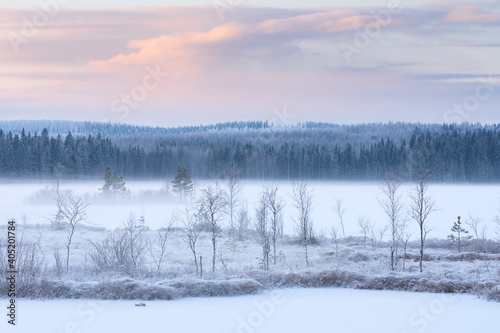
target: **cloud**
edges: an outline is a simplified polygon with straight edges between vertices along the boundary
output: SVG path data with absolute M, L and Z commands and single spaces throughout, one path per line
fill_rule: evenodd
M 464 23 L 487 24 L 492 24 L 490 23 L 500 24 L 500 13 L 490 13 L 486 12 L 477 6 L 471 5 L 458 7 L 450 11 L 450 12 L 446 17 L 444 21 L 450 23 Z
M 400 113 L 400 119 L 408 118 L 411 110 L 414 118 L 419 118 L 421 110 L 441 112 L 455 101 L 467 96 L 469 87 L 458 89 L 472 82 L 495 68 L 500 52 L 497 41 L 496 14 L 473 6 L 460 7 L 423 5 L 418 7 L 411 6 L 394 15 L 377 20 L 372 16 L 374 11 L 379 13 L 386 8 L 363 7 L 283 9 L 273 8 L 237 7 L 221 21 L 211 6 L 110 10 L 62 11 L 16 54 L 12 52 L 7 38 L 0 39 L 0 99 L 3 109 L 34 109 L 85 112 L 82 117 L 94 111 L 112 120 L 121 120 L 111 109 L 112 102 L 143 84 L 147 69 L 159 67 L 171 75 L 136 108 L 132 110 L 127 121 L 155 121 L 163 116 L 165 123 L 175 118 L 196 123 L 242 119 L 265 119 L 272 114 L 273 109 L 286 107 L 298 116 L 297 121 L 320 120 L 352 119 L 353 114 L 360 119 L 375 119 L 384 112 Z M 30 17 L 32 13 L 3 11 L 0 15 L 0 30 L 21 33 L 22 17 Z M 339 47 L 340 43 L 349 43 L 360 48 L 351 63 L 347 62 Z M 381 30 L 366 41 L 359 37 L 372 25 L 378 25 Z M 462 33 L 477 30 L 478 23 L 482 34 Z
M 315 12 L 303 14 L 299 12 L 292 16 L 265 20 L 249 23 L 233 22 L 225 23 L 204 31 L 195 31 L 179 34 L 162 35 L 154 38 L 130 41 L 127 46 L 133 52 L 120 54 L 105 60 L 96 60 L 88 62 L 90 67 L 104 68 L 119 65 L 127 66 L 154 63 L 163 63 L 175 69 L 175 72 L 194 73 L 223 64 L 244 60 L 258 60 L 259 55 L 264 58 L 273 53 L 278 54 L 280 49 L 294 45 L 302 41 L 314 40 L 326 36 L 332 36 L 336 34 L 363 28 L 371 22 L 377 21 L 369 15 L 358 15 L 355 11 L 342 9 Z M 386 25 L 386 21 L 379 24 Z

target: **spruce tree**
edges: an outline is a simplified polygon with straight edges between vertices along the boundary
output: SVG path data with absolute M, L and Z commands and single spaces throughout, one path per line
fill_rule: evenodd
M 187 168 L 179 165 L 177 170 L 177 174 L 172 182 L 172 190 L 179 195 L 181 199 L 184 199 L 186 195 L 191 195 L 193 191 L 193 184 L 191 180 L 190 170 Z
M 465 236 L 461 236 L 464 234 L 468 234 L 469 233 L 466 229 L 462 228 L 461 216 L 458 216 L 457 220 L 454 224 L 450 231 L 454 232 L 448 236 L 448 238 L 453 244 L 457 244 L 458 252 L 459 253 L 461 253 L 461 248 L 462 240 L 466 241 L 472 238 L 473 237 L 469 235 Z M 457 233 L 456 237 L 453 233 Z

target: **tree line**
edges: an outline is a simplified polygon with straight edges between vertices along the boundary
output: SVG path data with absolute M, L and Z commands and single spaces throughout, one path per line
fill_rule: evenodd
M 383 180 L 388 173 L 397 175 L 406 181 L 412 180 L 412 176 L 419 168 L 429 170 L 429 180 L 444 182 L 500 182 L 500 128 L 495 125 L 427 125 L 400 123 L 349 125 L 340 125 L 312 123 L 283 127 L 275 127 L 266 123 L 249 123 L 232 123 L 210 127 L 192 127 L 161 132 L 157 129 L 151 132 L 145 129 L 132 131 L 125 124 L 121 135 L 118 124 L 109 136 L 98 134 L 50 134 L 48 129 L 33 133 L 22 130 L 18 133 L 0 129 L 0 177 L 15 178 L 50 178 L 59 174 L 67 178 L 82 179 L 99 179 L 107 166 L 129 178 L 159 178 L 175 175 L 179 165 L 187 167 L 194 178 L 211 179 L 227 178 L 232 170 L 237 170 L 242 179 L 303 180 Z

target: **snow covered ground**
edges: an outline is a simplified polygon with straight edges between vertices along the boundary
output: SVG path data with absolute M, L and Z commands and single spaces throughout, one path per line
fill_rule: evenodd
M 242 333 L 265 332 L 467 332 L 498 332 L 500 325 L 500 303 L 488 302 L 470 295 L 459 295 L 344 289 L 277 289 L 252 296 L 177 299 L 170 301 L 146 301 L 147 307 L 135 307 L 133 301 L 67 300 L 18 300 L 16 328 L 9 327 L 5 318 L 0 324 L 0 332 L 80 332 L 235 332 Z M 172 212 L 184 206 L 171 197 L 167 200 L 148 200 L 110 205 L 97 200 L 101 182 L 76 183 L 63 183 L 63 188 L 93 198 L 89 210 L 89 219 L 97 228 L 79 228 L 72 244 L 71 271 L 62 278 L 69 281 L 99 281 L 107 279 L 95 273 L 89 258 L 89 240 L 100 241 L 110 234 L 112 229 L 121 226 L 132 211 L 137 216 L 145 214 L 149 238 L 167 220 Z M 305 276 L 338 269 L 373 277 L 388 275 L 388 248 L 346 242 L 336 248 L 330 240 L 325 239 L 310 248 L 311 267 L 305 267 L 302 248 L 287 236 L 280 243 L 278 264 L 271 267 L 271 273 L 276 275 L 290 273 Z M 48 219 L 56 212 L 53 199 L 41 196 L 39 203 L 32 201 L 34 192 L 52 184 L 46 183 L 0 183 L 0 222 L 15 217 L 19 222 L 17 231 L 29 240 L 40 242 L 47 278 L 55 280 L 53 250 L 57 247 L 63 250 L 68 230 L 52 230 Z M 336 198 L 343 199 L 347 210 L 345 216 L 346 235 L 359 236 L 358 217 L 364 215 L 379 226 L 385 225 L 386 219 L 378 202 L 381 196 L 380 183 L 354 183 L 310 182 L 314 195 L 313 219 L 319 233 L 329 237 L 329 227 L 339 222 L 332 209 Z M 444 185 L 430 184 L 430 190 L 440 210 L 431 215 L 429 224 L 433 229 L 429 237 L 446 238 L 457 215 L 480 217 L 488 238 L 496 238 L 497 227 L 491 220 L 498 214 L 500 192 L 498 185 Z M 397 273 L 400 278 L 413 277 L 434 282 L 472 283 L 476 286 L 498 286 L 500 269 L 498 260 L 455 260 L 443 258 L 453 250 L 441 247 L 425 250 L 433 257 L 424 263 L 425 274 L 417 275 L 416 248 L 408 249 L 413 259 L 407 261 L 405 270 Z M 217 270 L 214 274 L 207 273 L 206 279 L 223 279 L 250 275 L 260 271 L 261 250 L 253 239 L 238 241 L 224 233 L 218 246 Z M 194 279 L 191 253 L 176 232 L 170 240 L 160 279 Z M 295 212 L 290 199 L 292 183 L 279 182 L 279 193 L 287 203 L 284 215 L 285 233 L 293 234 Z M 243 182 L 245 197 L 251 217 L 263 185 L 274 185 L 270 182 Z M 161 181 L 139 182 L 127 182 L 133 196 L 149 190 L 159 192 L 163 185 Z M 209 235 L 201 234 L 198 246 L 198 254 L 209 260 L 212 251 Z M 401 193 L 406 201 L 411 184 L 404 184 Z M 147 257 L 145 269 L 154 272 L 155 267 Z M 198 191 L 212 182 L 197 182 L 196 187 Z M 0 305 L 8 300 L 0 298 Z
M 385 225 L 386 218 L 378 202 L 381 192 L 379 183 L 356 183 L 310 182 L 314 197 L 313 221 L 319 232 L 327 233 L 331 225 L 339 221 L 333 211 L 336 198 L 343 199 L 346 210 L 345 219 L 346 235 L 359 236 L 358 217 L 365 216 L 379 226 Z M 498 214 L 500 206 L 500 187 L 496 185 L 478 185 L 464 184 L 456 185 L 430 184 L 429 190 L 436 202 L 438 210 L 429 217 L 429 224 L 433 229 L 429 236 L 443 238 L 450 234 L 450 229 L 457 216 L 461 215 L 465 221 L 469 215 L 482 219 L 483 223 L 489 233 L 489 237 L 495 237 L 493 217 Z M 149 226 L 154 229 L 161 227 L 171 213 L 182 208 L 182 204 L 171 199 L 163 201 L 152 200 L 129 202 L 123 205 L 107 205 L 92 201 L 89 210 L 89 220 L 99 226 L 112 229 L 121 225 L 132 211 L 137 217 L 144 213 Z M 44 204 L 28 204 L 29 197 L 37 191 L 53 184 L 46 182 L 37 184 L 31 183 L 0 183 L 0 221 L 5 221 L 10 218 L 15 218 L 19 221 L 26 220 L 29 224 L 48 223 L 49 218 L 55 213 L 55 204 L 49 200 Z M 286 202 L 284 213 L 285 233 L 293 234 L 295 226 L 292 220 L 296 213 L 291 203 L 292 184 L 288 182 L 243 182 L 243 197 L 247 200 L 249 213 L 253 217 L 255 204 L 263 185 L 278 184 L 280 194 Z M 98 195 L 102 182 L 62 183 L 63 189 L 71 189 L 78 194 Z M 126 185 L 133 194 L 149 190 L 159 191 L 163 185 L 162 180 L 145 182 L 129 181 Z M 407 195 L 412 185 L 406 184 L 401 187 L 401 194 L 407 203 Z M 198 181 L 195 186 L 198 191 L 212 182 Z M 410 226 L 416 235 L 416 224 L 410 221 Z M 225 183 L 221 181 L 219 185 L 224 188 Z
M 342 289 L 283 289 L 250 296 L 211 298 L 192 298 L 169 301 L 146 301 L 146 307 L 134 307 L 134 301 L 51 300 L 45 301 L 18 300 L 18 322 L 14 328 L 7 324 L 5 318 L 0 324 L 0 332 L 33 333 L 61 333 L 65 332 L 94 333 L 181 332 L 220 333 L 308 332 L 365 333 L 411 333 L 415 332 L 460 333 L 478 332 L 485 333 L 498 333 L 500 325 L 500 303 L 489 302 L 467 295 L 436 294 Z M 3 305 L 6 300 L 0 300 Z

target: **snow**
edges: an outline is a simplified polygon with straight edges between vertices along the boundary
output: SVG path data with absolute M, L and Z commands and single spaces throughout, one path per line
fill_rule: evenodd
M 310 186 L 313 191 L 313 221 L 319 232 L 329 233 L 331 225 L 339 222 L 333 210 L 336 198 L 343 199 L 346 208 L 345 219 L 346 234 L 356 236 L 360 234 L 357 222 L 359 216 L 364 215 L 379 226 L 384 226 L 387 220 L 378 201 L 381 196 L 380 183 L 348 183 L 326 182 L 309 182 Z M 488 228 L 489 238 L 494 236 L 493 216 L 498 215 L 500 190 L 498 185 L 448 184 L 430 184 L 429 190 L 436 202 L 438 210 L 429 217 L 429 225 L 433 228 L 429 237 L 446 238 L 450 233 L 450 229 L 459 214 L 465 222 L 470 214 L 481 219 Z M 138 201 L 121 205 L 107 205 L 97 202 L 92 202 L 88 213 L 90 221 L 98 226 L 113 229 L 121 225 L 132 211 L 137 217 L 144 213 L 149 226 L 154 229 L 161 227 L 173 212 L 182 208 L 182 203 L 165 199 L 165 201 Z M 23 214 L 29 224 L 46 223 L 55 212 L 55 205 L 50 203 L 35 205 L 26 203 L 29 196 L 44 187 L 54 185 L 49 182 L 42 183 L 22 183 L 0 184 L 0 221 L 5 221 L 10 218 L 15 218 L 19 221 L 23 221 Z M 286 233 L 293 234 L 295 227 L 293 220 L 296 213 L 291 203 L 292 182 L 242 182 L 244 189 L 243 196 L 248 201 L 249 214 L 253 217 L 255 204 L 263 185 L 278 185 L 280 194 L 287 203 L 284 212 Z M 62 183 L 63 189 L 70 189 L 79 194 L 98 195 L 102 182 Z M 130 181 L 125 185 L 135 194 L 147 190 L 159 191 L 164 184 L 160 179 L 156 181 Z M 408 203 L 408 192 L 413 184 L 404 184 L 401 188 L 401 194 L 405 202 Z M 199 181 L 195 183 L 197 191 L 214 182 Z M 410 221 L 411 230 L 416 236 L 416 223 Z M 219 186 L 224 187 L 225 183 L 219 180 Z
M 500 326 L 500 303 L 487 302 L 468 295 L 458 295 L 339 289 L 285 289 L 249 296 L 210 298 L 190 298 L 171 301 L 147 301 L 145 307 L 136 307 L 134 301 L 54 300 L 42 301 L 18 300 L 18 321 L 16 327 L 7 324 L 5 318 L 0 325 L 0 331 L 22 333 L 103 332 L 177 332 L 229 333 L 302 332 L 368 332 L 372 333 L 387 332 L 407 333 L 420 332 L 468 332 L 497 333 Z

